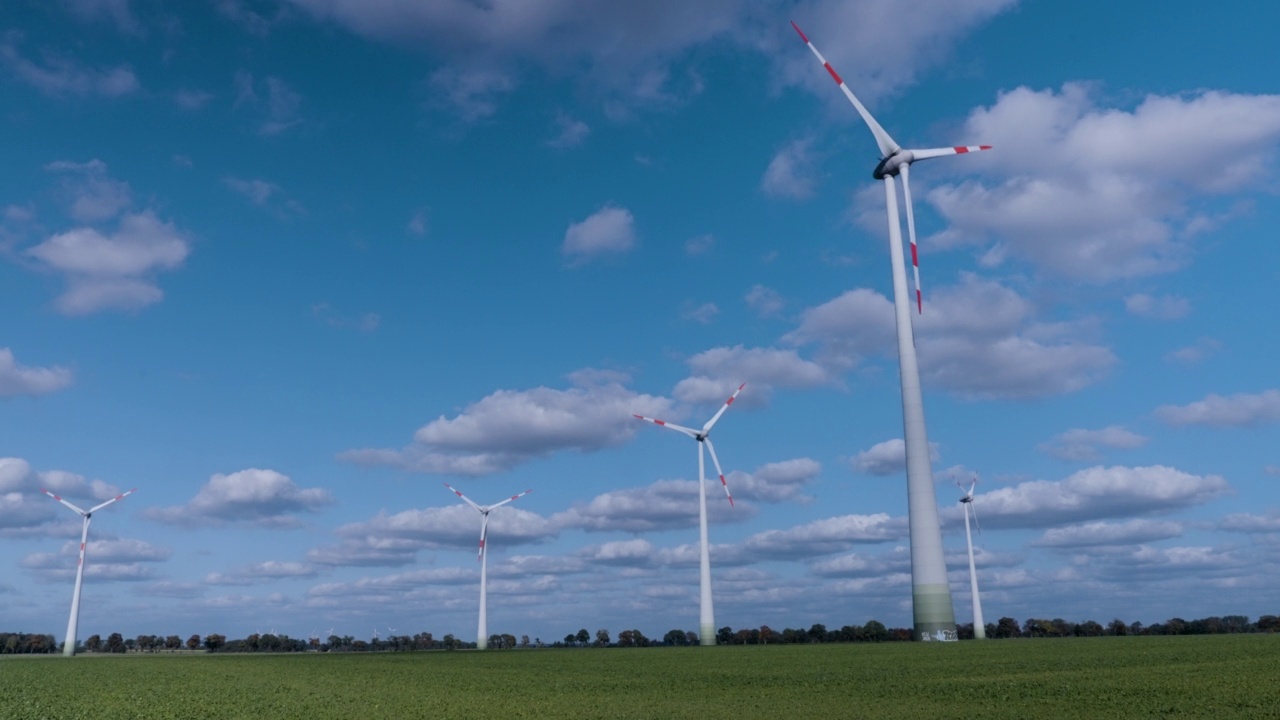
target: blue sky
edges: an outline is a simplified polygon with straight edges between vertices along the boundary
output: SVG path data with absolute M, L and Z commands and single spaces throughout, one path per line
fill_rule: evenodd
M 62 635 L 70 596 L 79 519 L 38 492 L 45 486 L 85 506 L 135 486 L 138 493 L 94 517 L 79 633 L 184 634 L 433 632 L 475 635 L 478 516 L 441 486 L 447 481 L 481 504 L 535 490 L 491 516 L 489 630 L 554 640 L 581 627 L 661 633 L 697 627 L 696 454 L 688 439 L 633 420 L 632 412 L 700 424 L 740 382 L 748 385 L 714 435 L 737 507 L 709 494 L 716 625 L 910 624 L 905 479 L 882 192 L 872 178 L 875 142 L 788 24 L 795 19 L 897 140 L 908 147 L 991 143 L 992 152 L 919 164 L 913 174 L 925 304 L 915 326 L 957 619 L 970 618 L 957 478 L 976 476 L 985 617 L 1143 620 L 1273 612 L 1280 524 L 1280 390 L 1274 372 L 1280 115 L 1270 34 L 1280 9 L 1244 1 L 1210 17 L 1180 5 L 929 0 L 905 12 L 895 2 L 495 3 L 322 0 L 166 4 L 133 0 L 20 2 L 0 12 L 0 458 L 0 626 Z

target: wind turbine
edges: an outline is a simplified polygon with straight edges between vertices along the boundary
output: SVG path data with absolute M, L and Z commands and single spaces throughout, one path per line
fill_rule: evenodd
M 896 189 L 894 177 L 901 175 L 915 280 L 915 295 L 918 311 L 922 313 L 922 297 L 919 284 L 918 259 L 913 211 L 909 183 L 909 168 L 914 161 L 985 150 L 991 146 L 961 146 L 913 150 L 900 147 L 871 115 L 804 33 L 793 21 L 793 27 L 853 105 L 875 138 L 882 157 L 871 175 L 884 182 L 887 210 L 903 412 L 907 470 L 914 625 L 917 639 L 956 639 L 954 613 L 946 572 L 924 415 L 920 381 L 910 314 Z
M 969 513 L 973 512 L 973 523 L 981 533 L 976 514 L 976 508 L 972 505 L 974 489 L 978 480 L 975 475 L 966 493 L 960 500 L 964 507 L 969 566 L 973 613 L 974 639 L 985 639 L 985 628 L 978 588 L 972 540 L 970 530 Z M 957 479 L 956 484 L 964 492 L 963 487 Z
M 711 586 L 705 486 L 705 464 L 703 446 L 709 451 L 721 483 L 732 507 L 733 500 L 709 435 L 710 431 L 744 388 L 744 382 L 733 393 L 715 415 L 702 426 L 701 430 L 696 430 L 653 418 L 637 415 L 633 417 L 685 434 L 698 442 L 699 481 L 698 485 L 700 544 L 700 645 L 711 646 L 716 644 L 714 616 Z
M 77 638 L 78 620 L 85 560 L 87 537 L 91 516 L 98 511 L 136 491 L 135 487 L 86 511 L 80 508 L 46 489 L 42 489 L 43 492 L 78 514 L 83 518 L 82 533 L 79 554 L 79 561 L 77 569 L 72 602 L 63 650 L 63 655 L 69 657 L 74 656 Z
M 489 506 L 482 506 L 477 504 L 448 484 L 444 483 L 446 487 L 474 509 L 481 513 L 482 521 L 478 553 L 478 560 L 481 564 L 480 603 L 477 637 L 477 650 L 487 649 L 487 556 L 486 541 L 489 513 L 493 510 L 532 492 L 530 489 Z

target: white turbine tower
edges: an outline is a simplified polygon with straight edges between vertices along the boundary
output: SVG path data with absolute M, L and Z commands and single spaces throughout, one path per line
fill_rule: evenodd
M 975 475 L 965 495 L 959 500 L 964 506 L 966 532 L 973 613 L 974 639 L 985 639 L 985 626 L 980 601 L 974 556 L 973 545 L 970 530 L 969 513 L 973 512 L 973 524 L 980 531 L 976 514 L 976 508 L 972 505 L 974 489 L 978 480 Z M 963 487 L 957 479 L 956 484 L 964 492 Z
M 81 542 L 79 552 L 79 558 L 70 613 L 63 650 L 64 656 L 70 657 L 75 654 L 81 593 L 85 563 L 85 557 L 88 531 L 91 517 L 94 513 L 122 499 L 135 491 L 135 487 L 86 511 L 80 508 L 46 489 L 42 489 L 43 492 L 78 514 L 83 518 Z
M 914 150 L 901 148 L 875 120 L 800 28 L 793 22 L 793 27 L 853 105 L 875 138 L 882 157 L 873 172 L 873 177 L 884 181 L 887 210 L 902 399 L 907 469 L 914 625 L 917 640 L 956 640 L 954 610 L 947 581 L 936 498 L 931 467 L 918 368 L 911 322 L 896 189 L 894 177 L 901 175 L 915 280 L 917 307 L 922 313 L 922 297 L 919 284 L 918 259 L 913 212 L 909 183 L 909 168 L 914 161 L 989 149 L 991 146 L 963 146 Z
M 482 523 L 479 543 L 478 560 L 481 564 L 480 597 L 480 603 L 477 638 L 477 649 L 482 650 L 487 649 L 487 552 L 486 541 L 489 513 L 493 510 L 526 495 L 533 490 L 528 490 L 489 506 L 482 506 L 477 504 L 448 484 L 444 483 L 446 487 L 469 505 L 481 513 Z
M 725 477 L 709 437 L 709 432 L 743 389 L 745 383 L 737 388 L 715 415 L 702 426 L 700 431 L 666 422 L 658 419 L 637 415 L 633 417 L 685 434 L 698 442 L 699 482 L 698 486 L 700 542 L 700 645 L 711 646 L 716 644 L 714 616 L 711 585 L 706 502 L 704 445 L 710 453 L 721 483 L 732 507 L 733 500 L 726 483 Z

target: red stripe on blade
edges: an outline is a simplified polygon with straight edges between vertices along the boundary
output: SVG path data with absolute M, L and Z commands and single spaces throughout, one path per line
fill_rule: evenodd
M 918 268 L 919 265 L 918 260 L 918 256 L 917 245 L 912 242 L 911 247 L 912 261 L 914 266 Z
M 837 84 L 838 85 L 844 84 L 842 80 L 835 70 L 831 67 L 829 63 L 824 63 L 824 67 L 829 73 Z
M 969 147 L 953 147 L 954 151 L 958 154 L 963 154 L 969 152 Z
M 794 21 L 790 21 L 793 27 L 800 36 L 804 42 L 808 43 L 809 41 L 807 37 Z

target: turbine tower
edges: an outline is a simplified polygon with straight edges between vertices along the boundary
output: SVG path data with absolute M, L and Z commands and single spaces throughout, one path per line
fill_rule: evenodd
M 975 475 L 969 488 L 960 500 L 964 507 L 966 532 L 973 613 L 974 639 L 986 639 L 985 626 L 980 601 L 977 580 L 972 540 L 970 530 L 969 513 L 973 512 L 973 522 L 980 532 L 976 515 L 976 508 L 972 505 L 974 489 L 978 480 Z M 963 487 L 957 479 L 956 484 L 964 492 Z
M 86 511 L 80 508 L 46 489 L 42 489 L 43 492 L 78 514 L 83 518 L 81 542 L 79 552 L 79 561 L 77 570 L 69 619 L 63 649 L 63 655 L 67 657 L 74 656 L 77 642 L 78 619 L 85 562 L 85 557 L 88 531 L 91 517 L 94 513 L 123 498 L 134 492 L 135 488 L 114 497 Z
M 478 560 L 481 564 L 480 597 L 480 604 L 476 647 L 479 651 L 487 648 L 487 550 L 486 544 L 487 528 L 490 512 L 495 509 L 526 495 L 533 490 L 528 490 L 489 506 L 481 506 L 472 501 L 456 489 L 444 482 L 446 487 L 474 509 L 481 513 L 482 523 L 479 543 Z
M 721 483 L 732 507 L 733 500 L 709 435 L 711 429 L 734 401 L 745 385 L 743 382 L 733 393 L 714 416 L 704 424 L 701 430 L 695 430 L 656 419 L 638 415 L 634 417 L 684 434 L 696 440 L 698 445 L 699 482 L 698 486 L 700 535 L 700 625 L 699 644 L 705 646 L 716 645 L 714 615 L 711 585 L 705 488 L 705 474 L 704 445 L 710 453 Z
M 896 187 L 894 177 L 901 175 L 915 281 L 915 295 L 918 311 L 922 312 L 914 218 L 909 183 L 909 168 L 914 161 L 990 149 L 990 146 L 964 146 L 915 150 L 901 148 L 875 120 L 805 34 L 792 22 L 793 27 L 853 105 L 875 138 L 882 157 L 871 175 L 884 183 L 887 211 L 903 413 L 907 471 L 914 626 L 917 640 L 956 640 L 954 610 L 947 580 L 936 497 L 930 461 L 920 381 L 910 314 Z

